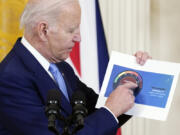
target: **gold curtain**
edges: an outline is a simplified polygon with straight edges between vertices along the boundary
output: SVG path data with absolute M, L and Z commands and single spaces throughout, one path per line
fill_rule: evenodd
M 23 31 L 19 29 L 20 19 L 21 14 L 28 0 L 0 0 L 0 62 L 4 58 L 11 49 L 13 46 L 13 45 L 18 37 L 22 36 Z

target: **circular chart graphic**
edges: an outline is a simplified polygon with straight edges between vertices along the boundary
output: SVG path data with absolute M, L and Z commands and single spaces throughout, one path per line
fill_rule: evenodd
M 115 77 L 113 84 L 113 85 L 114 90 L 116 87 L 125 83 L 128 81 L 130 81 L 135 83 L 139 86 L 135 89 L 132 89 L 133 92 L 136 97 L 142 88 L 143 82 L 142 78 L 137 72 L 133 71 L 125 71 L 120 73 Z

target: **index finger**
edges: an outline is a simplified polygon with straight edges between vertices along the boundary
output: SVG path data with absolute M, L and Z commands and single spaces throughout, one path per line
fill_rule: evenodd
M 123 85 L 124 86 L 129 89 L 134 89 L 138 87 L 139 86 L 135 83 L 131 81 L 127 81 L 127 79 Z

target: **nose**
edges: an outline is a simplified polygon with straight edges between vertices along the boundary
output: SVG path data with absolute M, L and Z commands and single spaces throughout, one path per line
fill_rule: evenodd
M 80 42 L 81 41 L 81 37 L 80 30 L 79 28 L 75 33 L 73 39 L 74 42 Z

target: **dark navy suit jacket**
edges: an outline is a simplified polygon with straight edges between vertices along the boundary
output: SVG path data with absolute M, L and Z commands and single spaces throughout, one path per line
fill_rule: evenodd
M 15 45 L 11 51 L 3 61 L 0 65 L 0 135 L 54 135 L 47 129 L 48 122 L 44 112 L 48 90 L 55 89 L 59 89 L 52 79 L 44 69 L 34 57 L 21 43 L 21 39 L 18 39 Z M 87 106 L 89 113 L 85 120 L 85 124 L 84 128 L 77 133 L 77 135 L 115 135 L 116 129 L 129 119 L 129 116 L 119 116 L 119 126 L 110 112 L 103 108 L 96 110 L 95 106 L 98 96 L 94 93 L 92 89 L 87 87 L 84 83 L 82 83 L 74 73 L 73 69 L 65 62 L 61 62 L 57 64 L 58 67 L 63 73 L 69 96 L 71 98 L 72 93 L 76 90 L 82 90 L 86 94 L 87 102 Z M 61 110 L 64 116 L 68 116 L 72 113 L 72 109 L 70 104 L 61 93 Z M 59 121 L 57 124 L 58 131 L 62 132 L 63 122 Z

